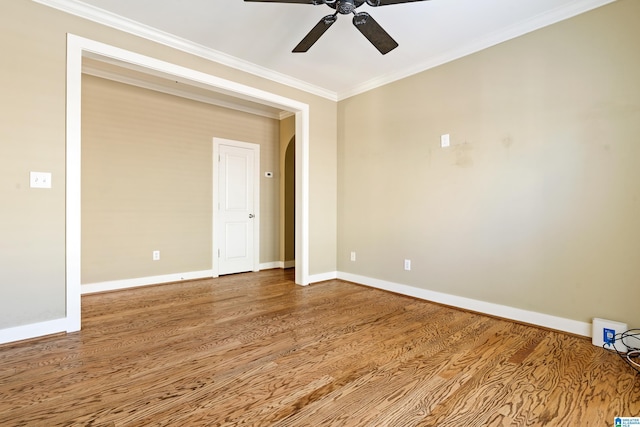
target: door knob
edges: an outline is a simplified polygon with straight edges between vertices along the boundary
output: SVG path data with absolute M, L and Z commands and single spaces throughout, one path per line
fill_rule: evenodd
M 254 214 L 249 214 L 249 218 L 252 219 L 250 218 L 254 218 Z

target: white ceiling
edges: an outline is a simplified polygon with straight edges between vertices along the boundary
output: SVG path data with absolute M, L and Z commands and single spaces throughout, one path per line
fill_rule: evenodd
M 326 5 L 245 2 L 241 0 L 53 0 L 34 0 L 41 3 L 193 53 L 277 81 L 335 100 L 339 100 L 441 64 L 595 8 L 616 0 L 430 0 L 378 7 L 361 6 L 357 11 L 368 11 L 400 46 L 383 57 L 351 23 L 351 16 L 339 15 L 338 20 L 307 53 L 291 53 L 293 48 L 323 16 L 334 12 Z

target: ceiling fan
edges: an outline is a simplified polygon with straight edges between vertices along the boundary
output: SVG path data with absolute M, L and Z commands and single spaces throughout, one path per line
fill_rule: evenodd
M 307 52 L 311 47 L 337 19 L 338 13 L 343 14 L 354 13 L 353 22 L 354 25 L 383 55 L 398 47 L 398 43 L 366 12 L 356 12 L 356 9 L 364 4 L 374 7 L 420 1 L 428 1 L 426 0 L 243 0 L 247 2 L 290 3 L 318 5 L 324 4 L 336 10 L 333 14 L 325 16 L 316 25 L 293 50 L 293 52 Z

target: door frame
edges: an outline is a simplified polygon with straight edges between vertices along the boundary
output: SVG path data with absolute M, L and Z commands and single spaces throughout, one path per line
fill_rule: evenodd
M 72 332 L 81 330 L 81 123 L 82 57 L 89 57 L 105 62 L 116 62 L 151 75 L 156 74 L 175 77 L 184 83 L 192 82 L 198 85 L 203 85 L 214 91 L 233 95 L 241 98 L 295 113 L 296 122 L 296 262 L 295 283 L 304 286 L 310 284 L 309 269 L 309 139 L 310 117 L 308 104 L 199 71 L 68 33 L 67 38 L 66 79 L 66 190 L 65 221 L 66 229 L 65 254 L 66 258 L 66 311 L 64 321 L 66 332 Z M 60 332 L 52 330 L 45 330 L 42 334 Z
M 252 228 L 253 240 L 253 272 L 259 271 L 260 259 L 260 184 L 260 145 L 258 144 L 227 139 L 215 137 L 213 137 L 213 154 L 212 185 L 213 189 L 212 206 L 212 245 L 213 249 L 212 258 L 212 267 L 213 277 L 219 277 L 219 258 L 217 254 L 220 247 L 220 242 L 217 230 L 219 191 L 219 181 L 218 183 L 220 145 L 226 145 L 234 147 L 253 150 L 255 157 L 253 168 L 253 203 L 255 215 Z

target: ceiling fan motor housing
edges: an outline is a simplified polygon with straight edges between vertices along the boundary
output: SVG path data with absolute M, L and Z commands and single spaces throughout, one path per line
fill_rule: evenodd
M 332 3 L 328 2 L 327 3 L 330 7 L 335 8 L 338 13 L 343 14 L 350 14 L 354 12 L 356 8 L 360 6 L 365 3 L 365 0 L 338 0 Z

